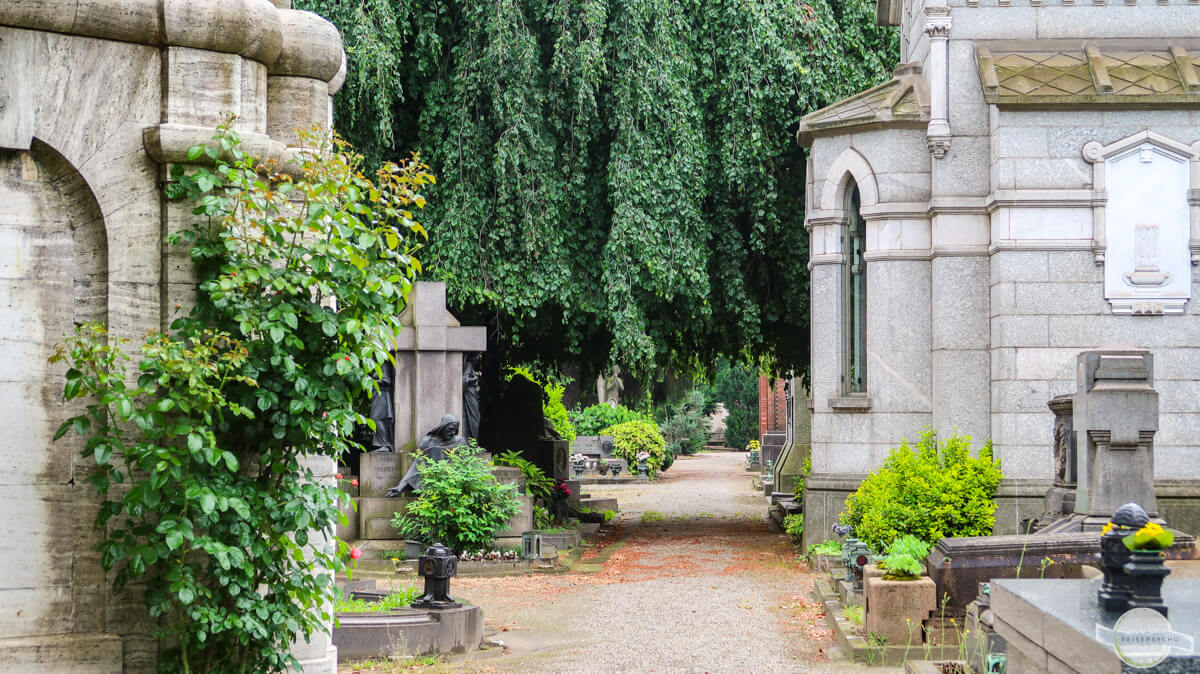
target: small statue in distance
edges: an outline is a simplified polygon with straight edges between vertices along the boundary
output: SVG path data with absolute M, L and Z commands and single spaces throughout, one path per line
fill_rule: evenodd
M 460 425 L 458 419 L 452 415 L 443 416 L 439 425 L 429 431 L 419 442 L 417 447 L 416 458 L 400 482 L 386 492 L 386 496 L 392 498 L 399 497 L 406 491 L 419 492 L 421 488 L 421 481 L 418 467 L 422 461 L 440 461 L 445 459 L 447 450 L 466 445 L 466 441 L 459 433 Z
M 619 397 L 624 388 L 620 367 L 615 364 L 607 375 L 600 375 L 597 379 L 598 404 L 607 404 L 615 409 L 619 404 Z

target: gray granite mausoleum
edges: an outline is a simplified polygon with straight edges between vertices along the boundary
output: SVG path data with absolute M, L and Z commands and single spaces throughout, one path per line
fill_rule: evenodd
M 826 539 L 846 497 L 902 438 L 915 439 L 925 427 L 992 440 L 1006 476 L 998 494 L 997 533 L 1015 533 L 1021 519 L 1038 515 L 1053 472 L 1051 397 L 1074 392 L 1076 354 L 1113 343 L 1150 349 L 1156 362 L 1154 386 L 1161 396 L 1154 464 L 1160 511 L 1175 527 L 1194 533 L 1200 530 L 1200 299 L 1196 266 L 1200 259 L 1200 1 L 1189 0 L 879 0 L 878 21 L 901 27 L 901 64 L 890 81 L 802 118 L 798 141 L 809 148 L 807 196 L 812 292 L 812 472 L 804 496 L 807 543 Z

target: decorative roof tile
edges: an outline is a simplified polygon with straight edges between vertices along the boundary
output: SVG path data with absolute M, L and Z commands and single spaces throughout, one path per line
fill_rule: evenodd
M 1003 106 L 1029 106 L 1034 107 L 1096 105 L 1200 105 L 1200 40 L 1132 40 L 1112 39 L 1085 42 L 1046 40 L 1031 41 L 1011 40 L 977 42 L 976 56 L 985 99 L 988 103 Z
M 925 126 L 929 120 L 929 97 L 920 64 L 904 64 L 897 68 L 891 80 L 854 96 L 847 98 L 807 115 L 800 120 L 797 138 L 801 145 L 811 144 L 812 136 L 835 133 L 844 129 L 864 127 L 895 126 Z

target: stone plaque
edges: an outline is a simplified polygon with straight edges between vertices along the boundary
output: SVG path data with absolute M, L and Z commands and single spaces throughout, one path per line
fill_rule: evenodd
M 371 453 L 363 454 L 360 459 L 360 473 L 359 480 L 360 497 L 375 498 L 384 497 L 388 489 L 396 485 L 404 474 L 402 454 L 395 452 L 389 453 Z
M 1108 198 L 1098 232 L 1106 238 L 1104 252 L 1104 292 L 1114 314 L 1155 315 L 1184 313 L 1184 306 L 1190 298 L 1192 273 L 1191 218 L 1188 200 L 1190 181 L 1190 148 L 1145 132 L 1103 148 L 1094 143 L 1084 149 L 1094 163 L 1103 162 L 1102 180 L 1097 182 L 1096 190 L 1106 190 Z

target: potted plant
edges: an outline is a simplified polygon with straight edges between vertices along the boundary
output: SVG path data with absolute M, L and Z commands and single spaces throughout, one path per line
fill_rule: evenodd
M 568 501 L 572 492 L 567 482 L 559 479 L 551 489 L 549 507 L 554 524 L 561 524 L 566 521 L 568 514 Z
M 867 633 L 881 636 L 891 645 L 904 645 L 921 644 L 924 640 L 923 622 L 931 616 L 937 605 L 936 587 L 932 579 L 923 575 L 923 560 L 929 551 L 931 545 L 911 535 L 906 535 L 893 541 L 879 564 L 882 575 L 865 577 L 865 621 Z
M 610 466 L 608 462 L 603 461 L 599 461 L 597 465 L 597 469 L 598 473 L 602 476 L 607 476 Z
M 1161 594 L 1162 581 L 1171 571 L 1164 564 L 1164 551 L 1174 543 L 1174 533 L 1151 521 L 1140 505 L 1130 503 L 1119 508 L 1101 531 L 1101 568 L 1104 574 L 1104 581 L 1099 592 L 1100 605 L 1105 611 L 1121 613 L 1134 608 L 1150 608 L 1159 612 L 1165 617 L 1168 611 Z
M 650 457 L 650 453 L 643 451 L 637 453 L 635 457 L 637 462 L 638 470 L 641 475 L 648 475 L 648 467 L 647 463 Z
M 582 476 L 586 468 L 587 462 L 587 458 L 584 454 L 576 453 L 571 455 L 570 460 L 576 477 Z

